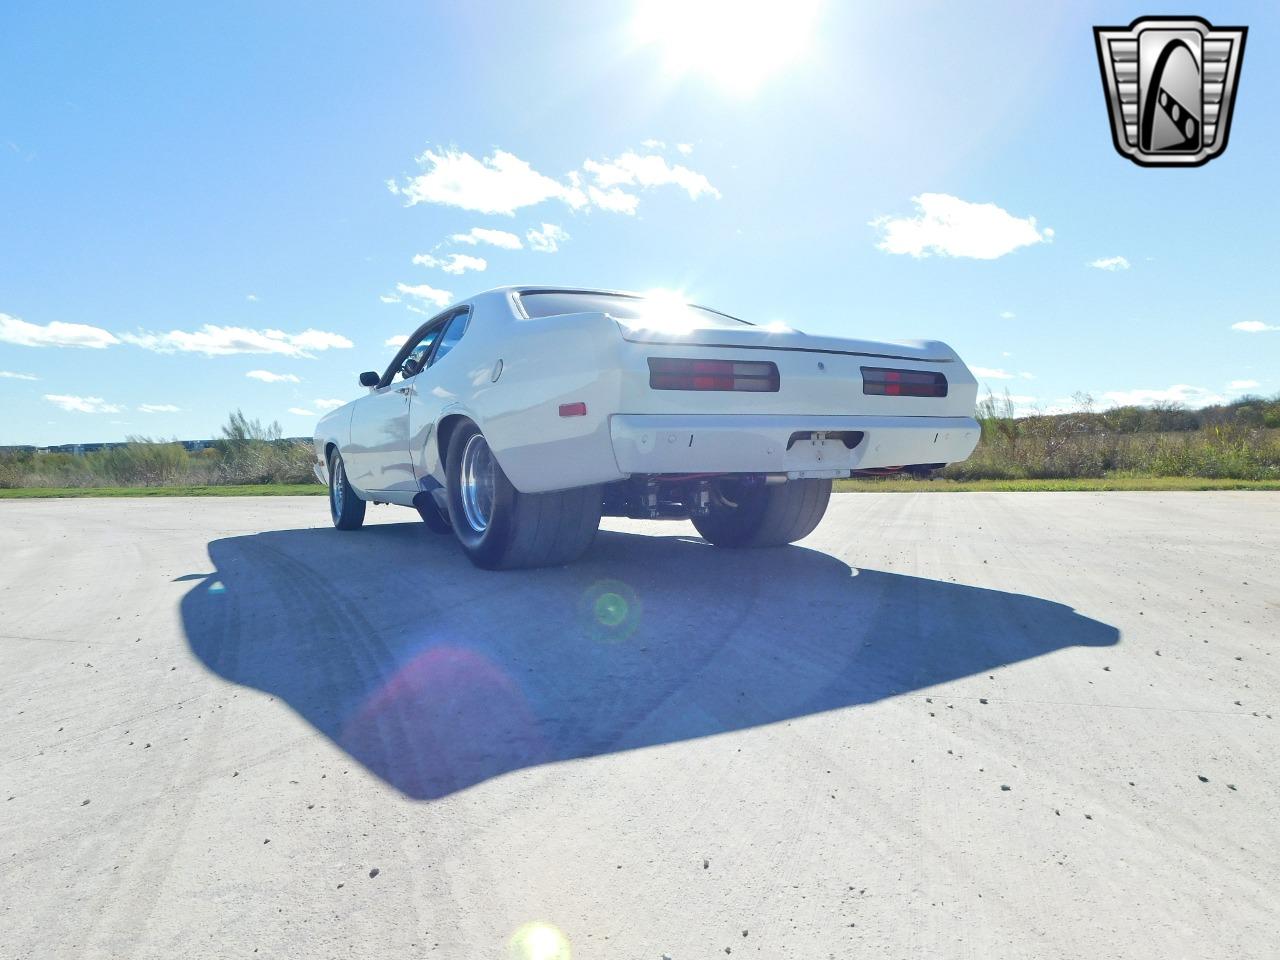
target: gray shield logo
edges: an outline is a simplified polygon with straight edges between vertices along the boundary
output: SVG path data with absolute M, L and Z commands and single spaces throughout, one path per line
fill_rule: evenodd
M 1143 166 L 1200 166 L 1225 151 L 1247 31 L 1247 27 L 1215 27 L 1199 17 L 1146 17 L 1135 20 L 1127 27 L 1094 27 L 1099 63 L 1112 126 L 1113 142 L 1118 153 Z

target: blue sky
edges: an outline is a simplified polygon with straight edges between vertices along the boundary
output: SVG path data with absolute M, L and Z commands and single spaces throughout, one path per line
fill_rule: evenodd
M 0 19 L 0 443 L 51 443 L 153 436 L 210 437 L 233 407 L 307 436 L 324 405 L 357 396 L 356 373 L 388 362 L 387 338 L 412 330 L 439 290 L 460 297 L 504 283 L 683 289 L 693 300 L 757 321 L 783 320 L 807 331 L 868 337 L 946 339 L 997 393 L 1008 388 L 1022 408 L 1056 409 L 1084 390 L 1100 403 L 1168 397 L 1193 403 L 1280 388 L 1280 225 L 1277 11 L 1268 5 L 1205 4 L 1189 11 L 1120 4 L 859 4 L 794 1 L 739 5 L 730 23 L 689 3 L 246 4 L 4 5 Z M 1113 150 L 1090 27 L 1180 11 L 1250 28 L 1228 151 L 1201 169 L 1141 169 Z M 953 227 L 939 234 L 929 218 L 950 214 Z M 1089 265 L 1123 257 L 1127 270 Z

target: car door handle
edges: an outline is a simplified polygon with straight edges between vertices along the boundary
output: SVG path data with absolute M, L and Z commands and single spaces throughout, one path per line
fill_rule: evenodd
M 407 396 L 412 393 L 412 388 L 408 387 L 401 387 L 396 389 L 396 392 Z

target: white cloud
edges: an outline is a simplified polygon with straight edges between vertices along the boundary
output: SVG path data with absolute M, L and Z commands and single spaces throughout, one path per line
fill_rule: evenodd
M 299 416 L 308 417 L 316 416 L 317 414 L 313 411 L 309 409 L 296 407 L 292 407 L 287 409 L 289 413 Z
M 560 244 L 569 239 L 568 233 L 557 225 L 542 222 L 540 230 L 532 228 L 527 231 L 526 235 L 530 248 L 536 251 L 552 253 L 557 251 Z
M 468 270 L 483 271 L 487 268 L 487 261 L 483 258 L 464 254 L 452 253 L 443 258 L 439 258 L 429 254 L 417 254 L 412 258 L 412 262 L 417 265 L 439 268 L 446 273 L 460 275 Z
M 347 401 L 339 399 L 317 399 L 313 401 L 317 410 L 322 411 L 327 411 L 335 409 L 345 404 Z
M 1259 381 L 1251 379 L 1230 380 L 1229 389 L 1234 390 L 1248 390 L 1260 387 L 1262 385 Z
M 56 321 L 43 325 L 30 323 L 0 312 L 0 341 L 30 347 L 65 346 L 101 349 L 119 342 L 116 336 L 106 330 L 94 326 Z
M 947 194 L 925 193 L 911 199 L 918 212 L 914 217 L 880 217 L 869 224 L 883 233 L 877 249 L 894 254 L 908 254 L 917 258 L 936 255 L 991 260 L 1004 256 L 1021 247 L 1051 241 L 1054 233 L 1049 227 L 1039 231 L 1034 217 L 1018 218 L 993 203 L 971 203 Z
M 246 373 L 246 377 L 268 383 L 288 382 L 293 383 L 299 383 L 301 379 L 297 376 L 289 373 L 281 374 L 259 369 L 250 371 Z
M 1011 311 L 1002 311 L 999 316 L 1003 319 L 1014 319 L 1017 315 Z
M 1252 320 L 1254 321 L 1243 321 L 1232 324 L 1231 329 L 1238 331 L 1249 333 L 1280 331 L 1280 326 L 1267 324 L 1261 321 Z
M 630 215 L 634 214 L 638 206 L 639 199 L 636 195 L 628 193 L 617 187 L 612 187 L 607 190 L 592 185 L 587 188 L 587 192 L 593 204 L 601 209 Z
M 384 346 L 395 347 L 403 346 L 408 338 L 408 334 L 389 337 L 384 342 Z
M 693 145 L 688 143 L 676 143 L 676 149 L 683 155 L 690 155 L 693 151 Z
M 1009 394 L 1008 399 L 1015 404 L 1025 406 L 1033 404 L 1037 402 L 1036 396 L 1027 395 Z
M 257 295 L 252 293 L 246 295 L 246 300 L 250 302 L 258 302 L 259 299 Z
M 641 141 L 641 146 L 647 149 L 654 150 L 658 150 L 665 149 L 665 142 L 660 140 L 650 138 Z
M 1124 391 L 1110 391 L 1102 393 L 1102 398 L 1110 404 L 1122 406 L 1139 405 L 1148 405 L 1156 403 L 1177 403 L 1192 407 L 1198 407 L 1225 402 L 1225 397 L 1209 389 L 1183 384 L 1177 384 L 1165 389 L 1136 389 Z
M 29 381 L 36 381 L 40 378 L 34 375 L 16 372 L 0 370 L 0 379 L 11 379 Z
M 379 299 L 381 302 L 389 304 L 401 302 L 401 298 L 393 295 L 380 295 Z
M 1114 257 L 1101 258 L 1091 261 L 1088 265 L 1094 268 L 1112 272 L 1130 269 L 1130 263 L 1124 256 L 1112 256 Z
M 640 155 L 629 151 L 613 159 L 600 162 L 590 160 L 584 161 L 583 168 L 592 178 L 596 186 L 603 189 L 618 186 L 638 186 L 648 188 L 666 185 L 674 185 L 682 188 L 692 200 L 706 194 L 718 199 L 722 196 L 705 176 L 679 164 L 671 165 L 662 157 L 655 155 Z
M 559 200 L 576 211 L 594 205 L 613 212 L 633 213 L 639 199 L 618 187 L 651 188 L 672 184 L 683 189 L 692 200 L 705 195 L 720 198 L 720 194 L 704 175 L 654 154 L 642 155 L 630 150 L 612 159 L 584 161 L 581 170 L 572 170 L 560 180 L 535 171 L 528 162 L 504 150 L 495 150 L 491 156 L 479 159 L 454 147 L 439 150 L 429 149 L 416 159 L 424 171 L 401 182 L 387 181 L 391 193 L 404 197 L 407 207 L 422 203 L 437 203 L 482 213 L 514 215 L 517 211 L 552 200 Z M 513 234 L 474 228 L 469 233 L 454 235 L 453 240 L 463 243 L 490 243 L 512 249 Z M 596 190 L 583 189 L 584 171 Z
M 272 329 L 262 330 L 206 324 L 196 331 L 183 331 L 177 330 L 161 333 L 120 334 L 120 339 L 152 351 L 162 353 L 200 353 L 210 357 L 241 354 L 277 354 L 294 357 L 312 357 L 314 351 L 351 348 L 353 343 L 343 335 L 312 329 L 294 335 Z
M 588 200 L 573 183 L 566 184 L 535 171 L 529 163 L 506 151 L 496 149 L 490 157 L 478 159 L 454 147 L 438 152 L 428 149 L 416 159 L 425 171 L 399 184 L 388 181 L 390 192 L 403 196 L 408 207 L 421 203 L 438 203 L 483 213 L 512 215 L 521 208 L 538 204 L 550 199 L 559 199 L 575 209 L 585 206 Z
M 1031 380 L 1035 379 L 1033 374 L 1026 372 L 1012 372 L 999 368 L 989 368 L 978 366 L 971 366 L 970 370 L 978 379 L 1011 380 L 1016 379 Z M 1012 354 L 1005 353 L 1006 358 Z
M 517 235 L 506 231 L 478 227 L 474 227 L 466 233 L 453 234 L 450 238 L 453 242 L 470 245 L 485 244 L 505 249 L 517 250 L 522 248 L 521 240 Z
M 977 377 L 981 379 L 990 379 L 1007 380 L 1014 379 L 1015 375 L 1002 369 L 971 366 L 970 371 Z
M 438 289 L 425 284 L 413 285 L 402 283 L 397 283 L 396 288 L 397 292 L 405 296 L 409 296 L 441 307 L 445 306 L 453 300 L 453 293 Z
M 353 344 L 349 339 L 342 335 L 313 329 L 308 329 L 299 334 L 289 336 L 276 331 L 266 331 L 268 335 L 273 336 L 279 335 L 290 339 L 293 345 L 305 351 L 311 350 L 320 351 L 332 348 L 341 349 L 352 348 Z
M 44 395 L 44 399 L 65 411 L 72 412 L 95 413 L 119 413 L 126 409 L 122 406 L 106 403 L 101 397 L 84 397 L 72 395 Z
M 175 405 L 169 404 L 139 404 L 138 411 L 145 413 L 173 413 L 180 412 L 180 408 Z

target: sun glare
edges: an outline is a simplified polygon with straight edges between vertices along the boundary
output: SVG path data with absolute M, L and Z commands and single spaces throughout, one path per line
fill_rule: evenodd
M 771 76 L 806 53 L 816 24 L 822 0 L 654 0 L 640 0 L 632 26 L 637 42 L 660 46 L 666 68 L 674 77 L 701 71 L 727 90 L 740 95 L 751 95 Z
M 571 949 L 567 937 L 553 925 L 541 921 L 523 925 L 512 937 L 509 943 L 509 954 L 512 960 L 571 960 Z
M 666 288 L 652 288 L 642 292 L 641 296 L 658 308 L 686 310 L 689 302 L 688 296 L 681 290 Z

